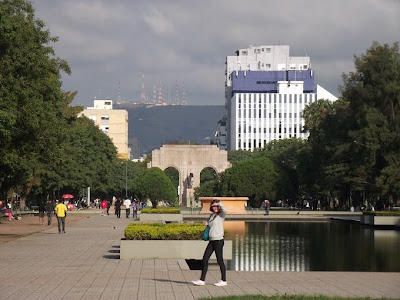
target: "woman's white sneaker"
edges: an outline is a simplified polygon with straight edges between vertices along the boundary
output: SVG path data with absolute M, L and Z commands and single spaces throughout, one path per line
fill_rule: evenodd
M 215 286 L 224 287 L 222 286 L 227 286 L 227 282 L 225 281 L 220 280 L 220 281 L 214 284 Z
M 202 286 L 204 286 L 205 285 L 205 281 L 201 280 L 196 280 L 194 281 L 191 282 L 195 285 Z

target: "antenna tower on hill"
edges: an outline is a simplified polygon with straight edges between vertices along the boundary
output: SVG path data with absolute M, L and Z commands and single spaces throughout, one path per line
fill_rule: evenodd
M 141 102 L 142 104 L 146 104 L 147 101 L 146 100 L 145 86 L 144 81 L 144 74 L 142 74 L 142 81 L 141 96 Z
M 120 81 L 118 81 L 118 94 L 117 103 L 120 104 L 121 104 L 121 96 L 120 89 L 121 91 L 120 86 Z
M 155 105 L 157 102 L 157 87 L 155 84 L 153 87 L 153 104 Z
M 179 101 L 180 100 L 179 97 L 178 85 L 178 81 L 176 81 L 175 84 L 175 95 L 176 93 L 175 100 L 175 104 L 178 105 L 180 104 Z
M 187 105 L 186 96 L 186 91 L 183 83 L 182 85 L 182 105 L 186 106 Z
M 161 105 L 163 104 L 163 99 L 162 86 L 160 81 L 159 90 L 158 104 Z

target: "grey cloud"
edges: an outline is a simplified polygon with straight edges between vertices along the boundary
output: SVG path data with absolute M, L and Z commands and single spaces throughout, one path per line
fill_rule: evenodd
M 139 100 L 141 88 L 141 75 L 145 74 L 147 93 L 151 95 L 153 84 L 164 84 L 166 91 L 175 81 L 184 82 L 190 104 L 223 104 L 225 58 L 234 54 L 236 50 L 250 45 L 285 44 L 290 45 L 292 56 L 309 55 L 317 76 L 317 82 L 336 95 L 342 72 L 350 72 L 353 68 L 353 54 L 360 55 L 375 41 L 391 44 L 398 40 L 400 7 L 399 1 L 389 0 L 352 0 L 322 1 L 318 0 L 278 1 L 253 0 L 249 1 L 230 0 L 214 1 L 174 1 L 76 0 L 35 0 L 37 17 L 44 20 L 52 34 L 60 37 L 60 42 L 55 44 L 56 54 L 69 62 L 72 69 L 72 76 L 63 76 L 63 88 L 67 90 L 79 90 L 74 104 L 91 105 L 93 97 L 101 90 L 103 95 L 116 99 L 118 94 L 118 81 L 124 99 Z

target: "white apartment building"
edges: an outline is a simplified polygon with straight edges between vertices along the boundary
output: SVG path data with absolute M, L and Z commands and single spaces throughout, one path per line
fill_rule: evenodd
M 80 114 L 84 115 L 90 119 L 104 132 L 110 137 L 114 144 L 117 149 L 118 157 L 125 160 L 129 160 L 128 135 L 128 112 L 125 110 L 113 110 L 113 101 L 109 99 L 102 100 L 94 100 L 94 107 L 88 107 Z
M 227 110 L 226 121 L 226 148 L 223 147 L 224 142 L 216 140 L 221 149 L 236 150 L 240 149 L 252 151 L 256 148 L 261 148 L 272 140 L 296 137 L 301 138 L 307 138 L 307 134 L 301 133 L 304 123 L 302 112 L 307 105 L 321 98 L 333 101 L 338 99 L 320 86 L 314 84 L 314 75 L 309 57 L 289 57 L 289 46 L 261 46 L 251 47 L 245 49 L 241 49 L 236 52 L 236 56 L 228 56 L 226 62 L 226 80 L 225 89 L 226 101 L 225 105 Z M 216 137 L 222 135 L 217 131 Z

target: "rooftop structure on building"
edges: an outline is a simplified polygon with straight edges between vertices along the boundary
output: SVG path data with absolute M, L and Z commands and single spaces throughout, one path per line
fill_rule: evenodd
M 335 101 L 337 98 L 320 86 L 315 84 L 315 74 L 311 67 L 310 57 L 306 56 L 298 57 L 289 56 L 289 46 L 280 45 L 278 46 L 258 46 L 237 50 L 235 56 L 228 56 L 226 60 L 225 106 L 227 111 L 226 118 L 226 128 L 221 128 L 222 121 L 218 124 L 220 132 L 215 135 L 225 138 L 222 132 L 226 129 L 226 142 L 216 140 L 221 149 L 235 150 L 252 150 L 263 147 L 272 140 L 288 138 L 306 138 L 307 134 L 302 132 L 304 121 L 301 114 L 306 106 L 321 98 Z M 225 142 L 226 148 L 222 147 Z

